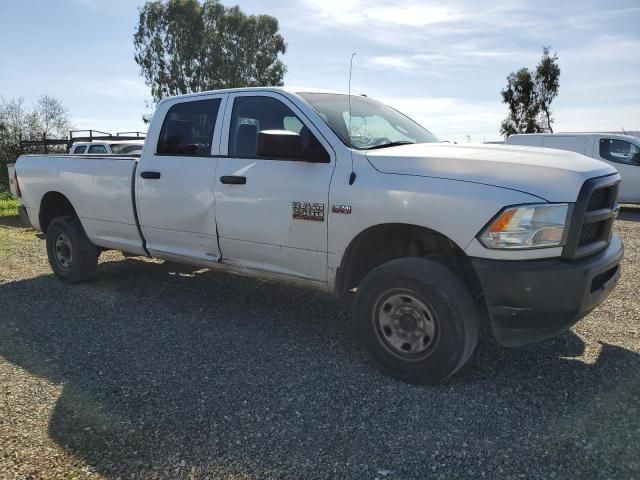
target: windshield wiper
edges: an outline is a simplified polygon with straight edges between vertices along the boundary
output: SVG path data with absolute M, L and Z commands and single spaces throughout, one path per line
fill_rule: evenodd
M 416 142 L 404 140 L 400 140 L 402 141 L 396 141 L 370 147 L 363 149 L 366 150 L 371 150 L 389 147 L 397 146 L 402 145 L 415 144 Z

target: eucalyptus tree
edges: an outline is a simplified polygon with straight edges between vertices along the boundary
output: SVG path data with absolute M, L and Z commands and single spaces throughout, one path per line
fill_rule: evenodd
M 505 137 L 518 133 L 530 133 L 553 132 L 552 125 L 553 121 L 551 108 L 551 104 L 558 94 L 560 73 L 557 53 L 551 54 L 550 47 L 544 47 L 542 58 L 534 70 L 523 68 L 509 74 L 507 78 L 507 86 L 501 91 L 502 101 L 508 106 L 508 117 L 502 122 L 500 131 Z
M 134 34 L 135 59 L 147 84 L 151 89 L 151 95 L 156 102 L 167 96 L 223 88 L 255 86 L 282 86 L 286 68 L 280 57 L 286 52 L 286 44 L 279 30 L 278 19 L 268 15 L 247 15 L 238 6 L 226 7 L 217 0 L 206 0 L 202 3 L 197 0 L 155 0 L 146 2 L 140 9 L 138 25 Z

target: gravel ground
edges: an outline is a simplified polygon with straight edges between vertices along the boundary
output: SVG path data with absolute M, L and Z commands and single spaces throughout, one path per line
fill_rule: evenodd
M 625 210 L 616 225 L 627 246 L 622 281 L 610 299 L 567 334 L 549 342 L 517 349 L 505 349 L 490 341 L 481 345 L 468 366 L 444 386 L 428 387 L 409 385 L 383 376 L 370 366 L 348 323 L 350 305 L 310 291 L 224 274 L 190 270 L 166 263 L 124 258 L 116 253 L 104 254 L 96 281 L 78 286 L 64 286 L 49 273 L 43 242 L 5 218 L 0 224 L 0 479 L 146 478 L 227 479 L 280 478 L 443 478 L 640 478 L 640 303 L 635 283 L 640 277 L 640 211 Z

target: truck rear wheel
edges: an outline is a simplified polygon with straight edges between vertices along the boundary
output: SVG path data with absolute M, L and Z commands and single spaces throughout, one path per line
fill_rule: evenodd
M 47 230 L 47 237 L 46 241 L 48 258 L 52 269 L 56 276 L 65 283 L 79 283 L 87 280 L 93 276 L 97 267 L 99 252 L 98 248 L 90 242 L 78 218 L 74 216 L 56 217 L 50 224 Z
M 389 375 L 413 383 L 430 384 L 437 383 L 453 375 L 468 361 L 476 346 L 479 334 L 477 309 L 469 291 L 463 282 L 446 267 L 434 261 L 421 258 L 402 258 L 387 262 L 371 271 L 362 282 L 358 289 L 354 304 L 354 318 L 357 329 L 369 357 L 378 368 Z

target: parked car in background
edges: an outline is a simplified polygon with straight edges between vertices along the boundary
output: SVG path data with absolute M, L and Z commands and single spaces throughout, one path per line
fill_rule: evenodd
M 640 203 L 640 138 L 630 135 L 602 133 L 558 133 L 556 134 L 518 134 L 508 137 L 505 143 L 509 145 L 519 145 L 537 147 L 552 148 L 576 152 L 608 163 L 618 170 L 622 179 L 619 195 L 619 201 L 623 203 L 631 203 L 636 204 Z
M 413 382 L 434 383 L 451 376 L 467 362 L 474 350 L 487 310 L 494 336 L 504 345 L 517 346 L 559 335 L 607 298 L 618 280 L 624 245 L 612 230 L 620 175 L 610 165 L 570 152 L 507 146 L 444 144 L 417 123 L 375 99 L 324 91 L 271 88 L 245 88 L 200 93 L 164 99 L 158 104 L 141 157 L 125 156 L 23 155 L 15 164 L 23 212 L 35 228 L 46 234 L 48 257 L 53 271 L 63 282 L 78 283 L 94 275 L 101 250 L 110 249 L 258 277 L 302 284 L 341 296 L 354 296 L 354 319 L 362 342 L 373 362 L 388 374 Z
M 116 134 L 90 129 L 91 130 L 70 130 L 68 138 L 62 139 L 58 138 L 28 139 L 20 140 L 20 151 L 42 150 L 47 154 L 47 149 L 58 148 L 65 145 L 68 153 L 72 155 L 140 155 L 144 144 L 144 132 L 124 132 Z M 15 164 L 10 162 L 7 166 L 10 193 L 17 198 L 15 171 Z
M 112 154 L 119 155 L 129 155 L 140 154 L 144 144 L 144 140 L 138 141 L 103 141 L 81 142 L 74 142 L 70 150 L 70 154 L 87 154 L 108 155 Z

